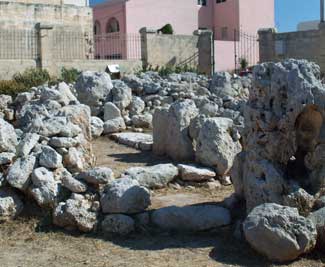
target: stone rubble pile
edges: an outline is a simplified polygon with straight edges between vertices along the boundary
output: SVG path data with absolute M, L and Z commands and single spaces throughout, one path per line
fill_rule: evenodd
M 42 210 L 51 212 L 54 225 L 71 230 L 78 230 L 83 232 L 102 231 L 106 233 L 127 234 L 139 228 L 153 226 L 165 229 L 163 220 L 168 220 L 174 211 L 146 211 L 151 204 L 151 189 L 167 187 L 172 182 L 175 186 L 178 181 L 186 182 L 213 183 L 217 178 L 216 171 L 196 165 L 185 165 L 162 164 L 146 167 L 135 167 L 127 169 L 120 177 L 116 177 L 109 167 L 95 167 L 95 160 L 93 155 L 91 141 L 103 134 L 109 134 L 119 142 L 146 151 L 152 150 L 153 144 L 153 135 L 136 132 L 143 128 L 152 128 L 153 115 L 158 108 L 176 105 L 186 106 L 190 100 L 197 109 L 194 101 L 186 98 L 196 99 L 198 95 L 211 106 L 204 109 L 213 109 L 213 98 L 208 88 L 208 78 L 194 74 L 171 75 L 165 79 L 152 72 L 135 76 L 127 76 L 122 80 L 111 80 L 107 73 L 82 72 L 75 85 L 60 84 L 53 86 L 44 85 L 19 94 L 13 99 L 3 94 L 0 98 L 0 220 L 5 221 L 19 216 L 28 202 L 35 202 Z M 227 209 L 212 205 L 203 209 L 201 219 L 195 218 L 194 214 L 199 211 L 200 207 L 187 207 L 174 212 L 189 223 L 189 227 L 182 230 L 198 231 L 207 230 L 231 223 L 230 213 Z M 135 132 L 119 133 L 127 127 L 131 127 Z M 215 216 L 210 218 L 210 212 L 216 212 Z M 178 228 L 171 225 L 170 230 Z

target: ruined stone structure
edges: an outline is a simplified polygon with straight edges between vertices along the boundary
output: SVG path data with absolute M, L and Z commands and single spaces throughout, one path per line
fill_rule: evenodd
M 281 63 L 266 63 L 256 67 L 254 73 L 254 84 L 250 92 L 250 97 L 245 112 L 245 133 L 243 143 L 243 152 L 238 155 L 232 171 L 232 177 L 237 195 L 245 199 L 248 212 L 262 203 L 275 203 L 288 206 L 297 207 L 301 213 L 308 213 L 313 206 L 314 196 L 324 188 L 324 149 L 325 137 L 324 118 L 325 90 L 320 80 L 320 68 L 316 64 L 301 60 L 288 60 Z

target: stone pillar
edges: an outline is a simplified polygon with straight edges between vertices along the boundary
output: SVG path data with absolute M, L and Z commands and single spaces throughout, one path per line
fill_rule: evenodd
M 143 64 L 144 67 L 146 67 L 150 64 L 149 61 L 149 56 L 148 39 L 149 39 L 148 35 L 152 34 L 156 34 L 156 30 L 149 29 L 145 27 L 144 27 L 140 29 L 141 41 L 141 57 Z
M 275 51 L 275 36 L 276 30 L 273 28 L 270 28 L 266 29 L 261 29 L 258 31 L 259 39 L 259 56 L 261 64 L 263 62 L 272 61 L 276 60 Z
M 52 34 L 53 26 L 51 25 L 44 25 L 39 23 L 38 25 L 37 23 L 38 36 L 39 48 L 40 62 L 40 66 L 42 69 L 46 69 L 50 71 L 50 67 L 51 68 L 53 64 L 52 43 Z
M 195 32 L 195 34 L 199 36 L 198 45 L 198 71 L 207 75 L 212 76 L 214 72 L 214 44 L 213 35 L 212 31 L 208 30 L 200 30 Z

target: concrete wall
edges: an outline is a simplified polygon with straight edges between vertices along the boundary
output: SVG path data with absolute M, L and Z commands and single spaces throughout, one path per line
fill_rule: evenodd
M 322 30 L 301 31 L 297 32 L 281 33 L 276 33 L 274 29 L 268 29 L 259 31 L 260 49 L 260 62 L 275 61 L 279 61 L 287 58 L 306 59 L 318 63 L 321 67 L 322 71 L 325 71 L 325 62 L 322 58 L 322 47 L 325 40 L 325 31 L 321 29 Z
M 34 28 L 37 23 L 56 25 L 59 25 L 72 28 L 80 28 L 81 31 L 86 32 L 92 32 L 93 28 L 93 22 L 92 9 L 88 7 L 82 7 L 70 5 L 63 5 L 61 6 L 45 4 L 32 4 L 9 2 L 4 2 L 0 1 L 0 27 L 3 28 L 27 29 Z
M 185 62 L 189 59 L 188 65 L 194 66 L 198 66 L 198 43 L 199 37 L 194 35 L 167 35 L 155 34 L 147 33 L 145 38 L 143 38 L 144 45 L 142 45 L 143 61 L 144 59 L 145 64 L 150 65 L 153 67 L 176 66 Z M 191 61 L 191 57 L 193 60 Z
M 35 60 L 1 60 L 0 58 L 0 80 L 10 80 L 14 74 L 18 73 L 16 72 L 21 72 L 29 68 L 33 68 L 37 67 L 37 64 Z
M 10 0 L 10 2 L 16 2 L 28 4 L 40 4 L 59 5 L 66 4 L 69 5 L 84 6 L 88 6 L 89 4 L 88 0 Z M 2 2 L 1 0 L 0 2 Z

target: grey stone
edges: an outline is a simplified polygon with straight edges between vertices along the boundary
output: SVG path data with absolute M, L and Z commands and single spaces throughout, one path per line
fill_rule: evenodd
M 118 80 L 114 80 L 113 82 L 114 86 L 111 93 L 112 93 L 112 102 L 122 111 L 129 106 L 132 100 L 132 90 L 123 82 Z
M 189 231 L 204 231 L 223 226 L 230 224 L 231 220 L 230 213 L 226 208 L 219 207 L 212 205 L 199 205 L 195 206 L 191 206 L 179 207 L 174 206 L 163 208 L 156 210 L 151 214 L 151 218 L 152 222 L 160 228 L 166 230 Z
M 12 163 L 15 156 L 15 154 L 14 153 L 6 152 L 2 152 L 4 153 L 0 153 L 0 165 L 4 165 Z
M 148 167 L 132 167 L 126 170 L 123 176 L 128 177 L 135 180 L 139 182 L 140 185 L 150 188 L 162 188 L 166 186 L 170 182 L 174 180 L 178 175 L 178 168 L 172 164 L 161 164 Z
M 324 250 L 325 246 L 325 208 L 321 208 L 311 213 L 308 217 L 308 219 L 310 219 L 316 227 L 318 236 L 317 237 L 317 247 L 318 247 L 323 250 Z
M 136 96 L 132 96 L 132 100 L 131 103 L 128 108 L 129 110 L 130 115 L 132 116 L 141 114 L 144 111 L 145 107 L 145 103 L 141 98 Z
M 75 178 L 67 171 L 65 171 L 61 177 L 62 177 L 62 185 L 69 190 L 74 193 L 83 193 L 87 191 L 87 185 L 81 181 L 80 181 Z
M 140 186 L 138 182 L 134 180 L 127 178 L 121 178 L 114 181 L 105 187 L 104 191 L 101 195 L 101 204 L 103 213 L 124 213 L 129 214 L 141 212 L 143 211 L 151 204 L 150 199 L 150 192 L 144 187 Z
M 76 172 L 80 172 L 84 170 L 86 166 L 85 158 L 82 152 L 76 148 L 75 147 L 71 147 L 70 149 L 69 147 L 68 153 L 64 155 L 64 161 L 63 159 L 64 165 L 69 171 L 73 173 Z
M 38 142 L 40 138 L 41 137 L 37 134 L 33 133 L 26 133 L 23 137 L 23 138 L 19 143 L 19 144 L 16 149 L 17 150 L 16 153 L 18 157 L 21 157 L 28 156 Z
M 142 115 L 136 115 L 132 116 L 132 123 L 135 127 L 140 128 L 152 128 L 152 121 L 153 117 L 150 113 L 146 113 Z
M 210 169 L 197 166 L 193 165 L 189 165 L 179 164 L 178 167 L 180 175 L 180 178 L 185 181 L 203 181 L 211 179 L 216 177 L 216 173 L 212 170 Z
M 293 260 L 310 251 L 315 247 L 317 235 L 316 229 L 311 220 L 305 218 L 299 215 L 298 210 L 295 208 L 286 207 L 271 203 L 267 203 L 254 208 L 243 223 L 243 230 L 246 239 L 253 248 L 273 261 L 284 262 Z
M 228 173 L 233 164 L 235 158 L 237 154 L 241 152 L 241 146 L 239 142 L 233 140 L 229 133 L 229 129 L 232 124 L 231 120 L 224 118 L 210 118 L 205 121 L 201 129 L 197 140 L 196 149 L 196 160 L 206 166 L 213 167 L 216 171 L 218 175 L 222 176 Z
M 49 145 L 55 148 L 68 148 L 77 146 L 79 144 L 77 140 L 73 138 L 69 137 L 52 137 L 50 140 Z
M 58 226 L 66 228 L 71 229 L 71 228 L 80 230 L 82 232 L 91 232 L 95 227 L 97 223 L 97 216 L 96 212 L 91 212 L 91 203 L 83 198 L 83 196 L 80 196 L 79 199 L 69 199 L 65 202 L 61 202 L 53 211 L 53 223 Z
M 91 134 L 93 138 L 97 138 L 97 137 L 101 136 L 104 130 L 104 123 L 100 118 L 96 117 L 91 117 Z
M 77 178 L 86 182 L 90 184 L 96 185 L 105 184 L 103 185 L 110 183 L 114 181 L 114 175 L 113 171 L 109 168 L 105 167 L 97 167 L 81 173 L 80 173 Z
M 7 122 L 0 118 L 0 153 L 3 152 L 15 152 L 16 150 L 15 148 L 17 144 L 17 137 L 13 126 Z
M 120 118 L 121 116 L 121 112 L 119 108 L 114 104 L 111 102 L 106 102 L 104 106 L 104 120 L 105 122 L 109 120 L 114 120 L 112 119 Z
M 125 132 L 124 133 L 120 133 L 112 134 L 111 137 L 119 143 L 132 147 L 142 150 L 147 151 L 152 149 L 153 141 L 152 135 L 148 134 L 141 133 Z
M 9 169 L 7 174 L 6 179 L 11 186 L 18 189 L 22 190 L 26 190 L 29 184 L 30 180 L 30 175 L 31 175 L 34 168 L 36 162 L 36 158 L 34 156 L 30 155 L 29 156 L 22 158 L 18 158 L 14 163 Z
M 153 137 L 154 141 L 153 150 L 155 154 L 162 155 L 166 154 L 174 160 L 182 161 L 183 160 L 190 160 L 194 158 L 194 150 L 192 141 L 189 136 L 189 128 L 191 120 L 195 118 L 198 114 L 198 110 L 192 100 L 184 100 L 186 101 L 174 102 L 168 110 L 164 109 L 156 110 L 153 117 Z
M 8 221 L 8 220 L 16 218 L 22 211 L 24 207 L 23 203 L 18 195 L 11 190 L 7 189 L 4 189 L 0 188 L 0 221 Z
M 119 132 L 126 129 L 126 126 L 124 121 L 122 117 L 120 117 L 115 119 L 107 121 L 104 124 L 104 134 L 109 134 Z
M 95 116 L 99 114 L 102 109 L 102 105 L 110 93 L 113 86 L 110 76 L 106 73 L 103 73 L 87 71 L 81 74 L 77 80 L 75 86 L 76 91 L 78 100 L 82 103 L 88 105 L 91 109 L 91 113 Z
M 44 167 L 51 169 L 54 169 L 62 167 L 62 156 L 59 154 L 52 148 L 48 146 L 43 146 L 42 149 L 42 151 L 39 157 L 39 164 Z
M 109 233 L 122 235 L 126 235 L 134 231 L 135 227 L 135 225 L 134 220 L 130 217 L 125 215 L 119 214 L 114 214 L 112 215 L 107 215 L 102 222 L 101 226 L 104 233 Z

